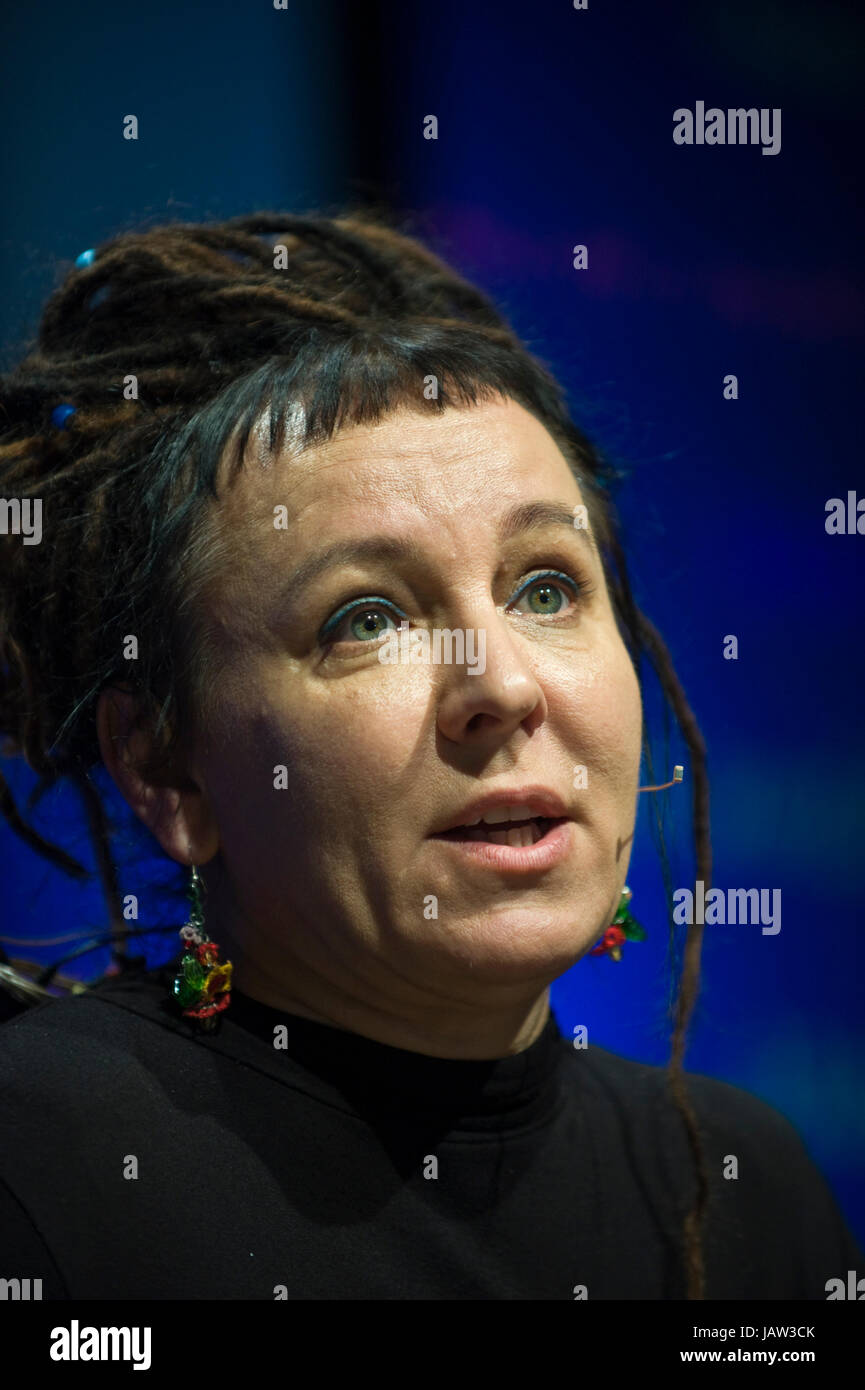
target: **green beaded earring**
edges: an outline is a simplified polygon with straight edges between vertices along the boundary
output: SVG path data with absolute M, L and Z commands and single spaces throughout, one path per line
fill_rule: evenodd
M 591 951 L 592 955 L 609 954 L 610 958 L 616 961 L 621 960 L 621 948 L 625 940 L 642 941 L 646 939 L 646 931 L 631 914 L 628 907 L 633 894 L 627 884 L 623 889 L 619 905 L 612 924 L 606 928 L 600 943 Z
M 613 923 L 606 928 L 599 944 L 590 953 L 594 955 L 608 954 L 615 961 L 621 960 L 621 948 L 626 940 L 637 941 L 645 941 L 647 934 L 645 930 L 630 913 L 628 905 L 632 897 L 632 893 L 629 887 L 625 884 Z M 639 792 L 660 792 L 683 782 L 683 765 L 675 765 L 672 779 L 666 783 L 637 788 Z
M 172 995 L 181 1008 L 183 1016 L 192 1019 L 206 1032 L 214 1029 L 219 1016 L 229 1005 L 233 966 L 230 961 L 219 962 L 220 948 L 209 937 L 204 928 L 202 893 L 203 886 L 197 866 L 192 865 L 188 895 L 191 905 L 189 920 L 179 933 L 185 949 L 172 985 Z

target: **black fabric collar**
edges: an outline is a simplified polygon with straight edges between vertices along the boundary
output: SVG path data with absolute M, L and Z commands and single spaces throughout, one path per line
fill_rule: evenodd
M 556 1106 L 565 1044 L 552 1012 L 538 1039 L 520 1053 L 492 1060 L 444 1059 L 390 1046 L 363 1036 L 280 1011 L 233 990 L 231 1009 L 233 1027 L 247 1030 L 266 1043 L 278 1059 L 281 1051 L 273 1046 L 276 1028 L 284 1029 L 285 1053 L 297 1064 L 343 1094 L 357 1109 L 400 1107 L 403 1113 L 414 1111 L 446 1118 L 459 1127 L 492 1129 L 536 1122 Z
M 539 1037 L 523 1052 L 492 1060 L 443 1059 L 386 1045 L 363 1036 L 271 1008 L 236 990 L 216 1032 L 205 1035 L 180 1016 L 170 996 L 171 970 L 132 973 L 84 995 L 130 1010 L 177 1034 L 179 1039 L 242 1063 L 323 1102 L 378 1124 L 394 1124 L 405 1131 L 421 1128 L 453 1137 L 515 1132 L 550 1122 L 561 1106 L 567 1046 L 552 1011 Z M 273 1045 L 277 1035 L 283 1046 Z

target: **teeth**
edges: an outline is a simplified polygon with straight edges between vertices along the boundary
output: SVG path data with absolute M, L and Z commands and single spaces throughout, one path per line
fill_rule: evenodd
M 517 847 L 527 847 L 534 843 L 533 827 L 529 826 L 525 826 L 512 829 L 507 833 L 507 843 L 512 846 Z
M 458 829 L 470 831 L 469 837 L 473 840 L 489 841 L 520 847 L 530 846 L 542 839 L 549 823 L 549 818 L 541 815 L 529 806 L 522 804 L 507 804 L 495 808 L 464 822 Z M 494 830 L 487 827 L 502 826 L 508 822 L 527 822 L 531 824 L 525 825 L 515 824 L 512 828 Z
M 536 814 L 528 806 L 520 805 L 508 805 L 494 808 L 484 814 L 482 819 L 485 824 L 496 824 L 508 821 L 517 821 L 530 819 Z
M 486 841 L 514 847 L 529 847 L 538 842 L 542 837 L 540 827 L 534 825 L 515 827 L 508 830 L 476 830 L 473 838 Z

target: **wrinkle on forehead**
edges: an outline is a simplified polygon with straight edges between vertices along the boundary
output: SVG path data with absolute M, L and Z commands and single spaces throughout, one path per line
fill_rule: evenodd
M 373 471 L 372 464 L 385 464 L 406 474 L 403 488 L 419 506 L 426 491 L 421 477 L 413 490 L 409 475 L 432 466 L 447 471 L 453 463 L 475 463 L 476 478 L 470 504 L 482 503 L 490 489 L 484 461 L 519 464 L 527 427 L 544 437 L 543 451 L 553 448 L 573 480 L 576 472 L 569 449 L 533 410 L 502 389 L 494 389 L 472 402 L 448 403 L 441 408 L 417 397 L 398 399 L 369 416 L 356 394 L 341 410 L 323 409 L 322 418 L 336 423 L 328 437 L 308 433 L 322 405 L 314 376 L 284 398 L 274 391 L 258 403 L 254 416 L 244 411 L 236 423 L 215 478 L 216 506 L 210 510 L 211 529 L 220 530 L 224 524 L 236 532 L 244 516 L 256 527 L 268 513 L 266 500 L 270 489 L 286 486 L 292 495 L 277 499 L 289 512 L 305 510 L 302 497 L 338 472 L 351 478 L 357 488 L 360 472 Z M 445 495 L 438 503 L 444 514 L 454 518 L 465 506 L 465 499 Z M 274 439 L 274 413 L 281 404 L 278 437 Z M 305 457 L 312 466 L 308 469 L 291 468 Z M 245 435 L 242 457 L 238 448 L 241 434 Z M 450 416 L 450 426 L 443 428 L 443 416 Z M 537 454 L 537 438 L 528 451 Z
M 303 442 L 307 416 L 303 405 L 295 402 L 286 413 L 284 446 L 278 453 L 270 449 L 271 405 L 265 405 L 250 431 L 243 466 L 236 475 L 216 521 L 235 533 L 244 517 L 255 527 L 265 520 L 272 523 L 272 502 L 289 503 L 291 529 L 295 529 L 308 509 L 320 504 L 322 479 L 337 470 L 345 489 L 353 490 L 355 508 L 359 500 L 374 502 L 380 508 L 381 467 L 386 465 L 392 505 L 400 495 L 404 504 L 423 512 L 430 499 L 431 472 L 424 468 L 420 476 L 413 476 L 417 463 L 435 464 L 434 473 L 446 474 L 450 464 L 463 462 L 471 469 L 492 452 L 490 461 L 523 475 L 534 466 L 538 445 L 530 439 L 535 430 L 544 436 L 551 461 L 554 457 L 573 486 L 577 481 L 566 457 L 545 426 L 516 402 L 504 399 L 457 412 L 456 429 L 443 429 L 442 413 L 402 405 L 373 422 L 348 423 L 327 440 Z M 454 520 L 488 503 L 490 480 L 486 469 L 475 466 L 466 491 L 450 496 L 447 489 L 433 489 L 438 521 Z M 313 465 L 311 472 L 283 473 L 283 467 L 305 458 Z M 495 490 L 519 495 L 517 478 L 511 489 L 500 475 Z M 394 429 L 398 419 L 411 425 Z

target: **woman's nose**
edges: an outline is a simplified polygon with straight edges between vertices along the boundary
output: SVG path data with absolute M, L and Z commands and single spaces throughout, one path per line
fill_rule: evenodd
M 442 734 L 452 742 L 477 741 L 492 737 L 501 741 L 529 719 L 532 730 L 546 718 L 546 702 L 543 690 L 533 671 L 527 648 L 514 631 L 503 609 L 495 609 L 485 626 L 464 632 L 465 652 L 473 651 L 484 656 L 472 666 L 466 661 L 447 668 L 442 680 L 438 714 L 438 726 Z

